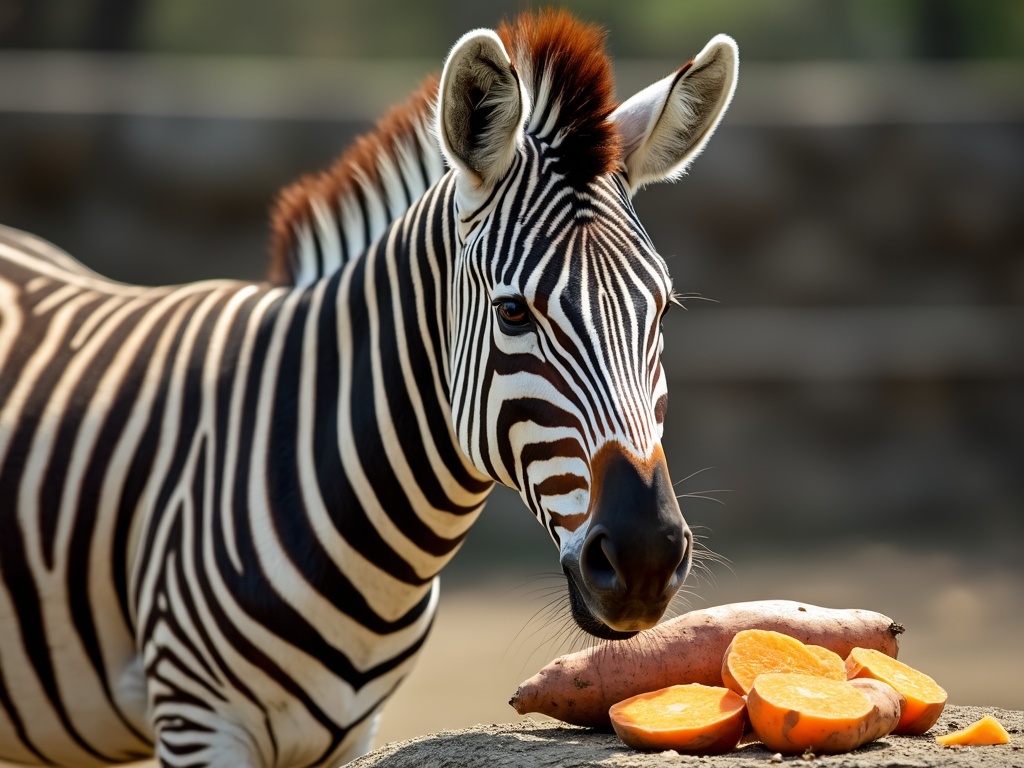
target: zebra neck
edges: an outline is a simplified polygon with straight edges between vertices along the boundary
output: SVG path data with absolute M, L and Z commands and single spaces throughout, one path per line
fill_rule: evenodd
M 412 217 L 393 226 L 379 243 L 336 274 L 295 295 L 296 319 L 304 326 L 302 358 L 295 384 L 300 433 L 309 432 L 313 466 L 299 468 L 322 501 L 322 515 L 330 521 L 329 535 L 336 551 L 346 553 L 348 575 L 363 592 L 385 589 L 392 616 L 411 609 L 424 597 L 434 577 L 456 552 L 494 485 L 475 470 L 458 446 L 452 424 L 447 377 L 447 268 L 439 268 L 433 247 L 417 248 L 408 245 L 423 224 Z

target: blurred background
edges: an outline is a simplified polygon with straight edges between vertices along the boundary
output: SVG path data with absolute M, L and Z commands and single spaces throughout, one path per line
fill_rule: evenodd
M 559 3 L 608 28 L 620 100 L 686 62 L 718 31 L 734 35 L 742 51 L 739 85 L 731 112 L 683 181 L 642 191 L 635 204 L 654 241 L 670 264 L 678 290 L 701 295 L 668 317 L 665 362 L 671 385 L 665 447 L 687 519 L 715 555 L 691 582 L 690 607 L 774 596 L 883 611 L 908 625 L 901 657 L 939 680 L 955 703 L 1024 708 L 1024 320 L 1024 5 L 1016 0 L 732 0 L 575 0 Z M 266 258 L 266 212 L 277 188 L 324 165 L 441 63 L 450 45 L 465 31 L 516 15 L 528 2 L 458 0 L 0 0 L 0 223 L 36 232 L 112 278 L 150 284 L 214 277 L 261 278 Z M 566 625 L 554 548 L 516 497 L 499 489 L 448 572 L 436 629 L 416 670 L 386 713 L 381 741 L 516 716 L 505 703 L 517 684 L 556 654 L 586 643 Z

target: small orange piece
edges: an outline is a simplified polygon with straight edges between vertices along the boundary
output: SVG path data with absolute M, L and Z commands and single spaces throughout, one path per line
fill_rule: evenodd
M 979 720 L 960 730 L 936 737 L 936 741 L 944 746 L 980 746 L 1006 744 L 1011 741 L 1008 733 L 999 721 L 990 715 L 986 715 Z
M 893 733 L 908 735 L 922 734 L 934 725 L 943 711 L 947 696 L 946 692 L 929 676 L 901 662 L 875 650 L 855 647 L 846 660 L 847 678 L 869 677 L 886 682 L 905 697 L 906 701 L 900 720 Z
M 611 706 L 609 716 L 615 732 L 624 743 L 633 748 L 648 750 L 673 750 L 699 754 L 722 754 L 734 749 L 742 736 L 746 721 L 746 705 L 741 697 L 724 688 L 693 683 L 673 686 L 631 697 Z
M 737 633 L 726 650 L 722 668 L 723 685 L 741 695 L 747 695 L 758 675 L 770 672 L 789 672 L 815 675 L 836 680 L 846 680 L 846 671 L 842 658 L 833 652 L 820 646 L 809 646 L 790 636 L 776 631 L 756 629 L 746 629 Z
M 848 682 L 812 675 L 793 673 L 765 673 L 758 676 L 747 698 L 748 714 L 753 731 L 768 749 L 785 754 L 799 754 L 809 749 L 821 753 L 837 753 L 850 751 L 872 739 L 871 719 L 875 707 L 866 695 Z

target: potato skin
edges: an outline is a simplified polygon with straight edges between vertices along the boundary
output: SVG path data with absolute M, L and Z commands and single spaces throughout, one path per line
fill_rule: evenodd
M 906 672 L 925 679 L 935 688 L 934 692 L 940 700 L 922 700 L 913 694 L 905 695 L 899 722 L 892 732 L 899 735 L 920 735 L 926 732 L 936 723 L 943 711 L 947 699 L 945 691 L 932 679 L 918 670 L 911 668 Z M 864 654 L 859 651 L 848 655 L 846 662 L 848 679 L 880 679 L 888 677 L 883 673 L 876 674 L 870 665 L 870 653 Z M 897 685 L 895 679 L 887 679 L 890 684 Z
M 748 697 L 748 713 L 752 721 L 757 723 L 754 729 L 759 739 L 768 750 L 787 755 L 801 754 L 810 749 L 815 752 L 832 754 L 849 752 L 869 741 L 860 730 L 827 730 L 816 724 L 808 722 L 808 718 L 793 710 L 774 712 L 766 711 L 761 700 L 753 688 Z
M 870 678 L 856 678 L 848 682 L 866 694 L 874 707 L 864 743 L 881 738 L 891 733 L 895 729 L 899 722 L 906 704 L 906 698 L 885 682 Z
M 689 612 L 627 640 L 606 643 L 555 659 L 531 678 L 523 682 L 509 702 L 520 714 L 539 712 L 572 724 L 588 726 L 609 726 L 608 707 L 630 696 L 675 684 L 696 683 L 715 686 L 722 685 L 721 671 L 725 650 L 737 632 L 750 628 L 769 629 L 787 634 L 807 644 L 823 646 L 845 658 L 854 647 L 870 647 L 895 658 L 898 652 L 898 635 L 904 630 L 890 618 L 875 612 L 858 609 L 830 609 L 794 601 L 766 600 L 730 604 Z
M 744 731 L 745 713 L 741 712 L 739 716 L 733 720 L 719 734 L 705 734 L 701 739 L 692 739 L 682 744 L 677 737 L 666 737 L 613 721 L 613 727 L 616 734 L 624 744 L 634 749 L 652 751 L 662 751 L 671 749 L 683 753 L 699 755 L 719 755 L 728 753 L 737 747 Z
M 944 710 L 945 702 L 940 703 L 929 703 L 919 708 L 907 718 L 907 708 L 904 709 L 904 717 L 901 722 L 893 731 L 900 735 L 922 735 L 931 729 L 938 720 Z

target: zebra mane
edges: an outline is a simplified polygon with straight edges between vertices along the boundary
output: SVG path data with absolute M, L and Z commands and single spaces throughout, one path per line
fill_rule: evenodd
M 598 176 L 617 169 L 620 158 L 620 144 L 615 126 L 608 118 L 616 106 L 613 99 L 614 83 L 610 59 L 605 51 L 605 31 L 599 26 L 582 22 L 565 10 L 548 9 L 540 12 L 522 14 L 513 22 L 503 23 L 497 31 L 528 92 L 532 104 L 526 132 L 548 142 L 557 149 L 560 169 L 573 184 L 586 184 Z
M 438 142 L 432 130 L 439 78 L 432 74 L 406 102 L 389 111 L 372 132 L 363 135 L 327 170 L 306 175 L 281 191 L 271 209 L 270 282 L 283 285 L 307 286 L 362 254 L 393 220 L 402 215 L 446 170 Z M 581 22 L 564 10 L 548 10 L 520 15 L 515 21 L 502 23 L 497 31 L 524 83 L 531 103 L 527 132 L 551 144 L 557 150 L 558 168 L 571 183 L 582 185 L 617 167 L 621 151 L 616 128 L 607 118 L 614 109 L 611 64 L 604 49 L 605 33 L 600 27 Z
M 437 74 L 428 76 L 406 102 L 391 109 L 377 124 L 374 130 L 359 137 L 327 170 L 303 176 L 280 192 L 271 208 L 271 236 L 268 280 L 279 285 L 308 285 L 340 268 L 344 263 L 362 254 L 392 221 L 404 213 L 447 170 L 432 128 L 438 84 Z

